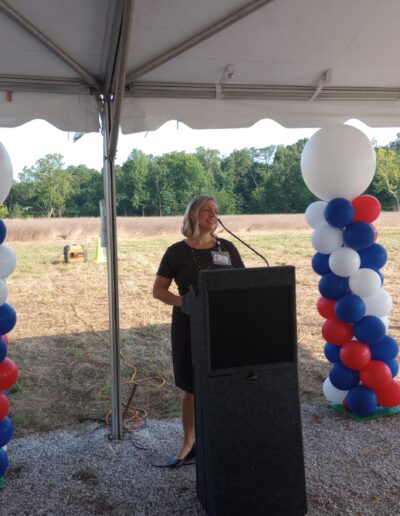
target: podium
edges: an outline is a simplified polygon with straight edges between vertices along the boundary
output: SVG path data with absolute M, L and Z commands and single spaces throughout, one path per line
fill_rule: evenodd
M 185 296 L 182 310 L 191 316 L 192 358 L 195 374 L 196 468 L 198 498 L 209 516 L 304 515 L 307 511 L 300 407 L 298 386 L 295 287 L 295 267 L 279 267 L 201 271 L 199 275 L 198 290 Z

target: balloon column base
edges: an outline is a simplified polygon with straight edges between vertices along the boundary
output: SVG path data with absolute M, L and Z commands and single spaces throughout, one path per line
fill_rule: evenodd
M 373 414 L 366 416 L 361 416 L 354 413 L 344 407 L 343 405 L 339 404 L 330 403 L 329 407 L 334 409 L 350 417 L 359 421 L 367 421 L 380 418 L 381 417 L 395 415 L 400 413 L 400 406 L 380 408 L 376 410 Z

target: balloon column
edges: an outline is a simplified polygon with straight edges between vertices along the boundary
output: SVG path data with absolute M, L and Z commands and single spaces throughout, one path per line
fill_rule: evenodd
M 7 286 L 4 280 L 7 277 L 14 271 L 16 263 L 16 257 L 14 252 L 7 246 L 4 243 L 6 236 L 6 226 L 0 218 L 0 475 L 1 485 L 2 487 L 3 477 L 8 467 L 8 459 L 6 451 L 6 446 L 12 436 L 13 430 L 13 426 L 8 416 L 9 406 L 9 402 L 5 392 L 16 383 L 18 375 L 18 370 L 15 364 L 11 359 L 7 357 L 9 341 L 7 334 L 12 330 L 16 322 L 16 313 L 13 307 L 6 302 L 7 296 Z M 7 152 L 4 147 L 0 144 L 0 204 L 2 204 L 8 195 L 12 182 L 12 166 Z
M 367 137 L 359 130 L 347 125 L 326 127 L 316 132 L 306 144 L 301 157 L 301 166 L 303 178 L 309 190 L 321 199 L 308 206 L 305 215 L 307 222 L 313 229 L 312 244 L 316 252 L 312 259 L 312 268 L 320 276 L 319 285 L 320 298 L 317 303 L 317 311 L 326 320 L 322 325 L 322 335 L 325 340 L 324 353 L 331 366 L 330 372 L 323 385 L 323 392 L 328 401 L 343 405 L 358 416 L 368 416 L 376 413 L 379 407 L 394 407 L 400 405 L 400 383 L 394 379 L 399 369 L 397 358 L 398 347 L 396 340 L 388 334 L 388 316 L 392 307 L 392 299 L 383 287 L 384 277 L 381 271 L 387 260 L 387 253 L 384 247 L 376 242 L 377 231 L 373 224 L 382 209 L 379 202 L 374 196 L 362 195 L 374 177 L 376 161 L 375 152 Z

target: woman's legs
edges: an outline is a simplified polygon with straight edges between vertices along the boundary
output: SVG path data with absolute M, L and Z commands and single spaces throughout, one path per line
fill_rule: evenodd
M 181 404 L 181 415 L 183 430 L 184 438 L 182 446 L 176 458 L 182 458 L 186 456 L 192 447 L 195 440 L 195 426 L 194 403 L 194 394 L 189 392 L 184 391 Z

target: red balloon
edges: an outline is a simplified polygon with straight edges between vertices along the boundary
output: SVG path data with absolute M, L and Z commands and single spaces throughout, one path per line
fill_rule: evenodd
M 342 345 L 340 352 L 340 358 L 343 364 L 350 369 L 354 369 L 358 370 L 363 368 L 370 362 L 371 358 L 371 351 L 368 345 L 362 342 L 355 340 L 351 340 Z
M 353 325 L 344 322 L 336 318 L 331 318 L 326 320 L 322 326 L 322 334 L 325 340 L 332 344 L 340 345 L 350 340 L 353 336 Z
M 377 391 L 378 399 L 378 404 L 385 407 L 394 407 L 400 405 L 400 383 L 392 378 L 392 381 L 383 389 Z
M 335 317 L 335 313 L 334 309 L 336 301 L 335 300 L 331 300 L 324 297 L 320 297 L 317 302 L 317 309 L 320 315 L 326 319 L 329 319 Z
M 18 376 L 18 371 L 17 367 L 13 361 L 7 357 L 0 363 L 0 391 L 7 390 L 16 383 Z
M 381 210 L 381 205 L 379 201 L 376 197 L 369 195 L 361 195 L 352 200 L 352 204 L 354 208 L 355 212 L 353 220 L 354 222 L 358 221 L 362 221 L 370 223 L 377 219 L 380 214 Z
M 390 384 L 392 380 L 392 376 L 391 371 L 388 365 L 382 361 L 376 360 L 371 360 L 360 372 L 360 379 L 364 385 L 376 391 L 383 390 Z
M 1 335 L 1 336 L 8 347 L 9 345 L 9 339 L 7 334 L 3 334 L 5 335 Z
M 0 396 L 0 420 L 7 416 L 7 415 L 9 411 L 9 402 L 7 396 L 1 393 Z

